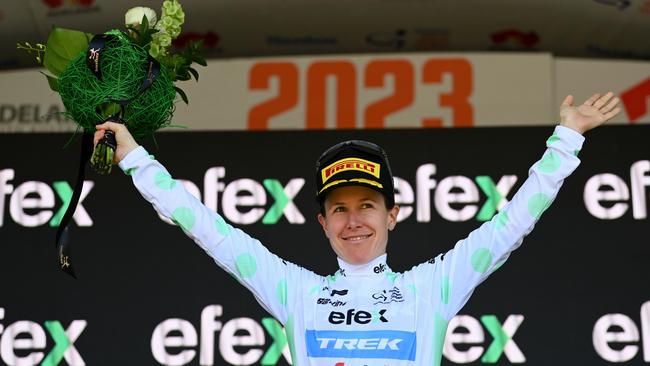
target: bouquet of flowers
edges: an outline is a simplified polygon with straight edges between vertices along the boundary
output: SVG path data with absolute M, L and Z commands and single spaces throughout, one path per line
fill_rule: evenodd
M 44 73 L 50 88 L 59 94 L 66 109 L 63 113 L 73 120 L 83 132 L 80 165 L 75 189 L 56 234 L 56 244 L 58 260 L 61 269 L 76 278 L 70 257 L 69 223 L 79 199 L 87 162 L 100 174 L 110 174 L 116 145 L 114 135 L 108 131 L 92 152 L 92 137 L 96 125 L 108 120 L 125 124 L 135 139 L 152 136 L 155 131 L 170 124 L 177 93 L 188 104 L 187 95 L 173 83 L 194 78 L 198 81 L 198 72 L 191 66 L 195 63 L 206 66 L 206 62 L 200 54 L 202 43 L 198 41 L 189 44 L 184 52 L 172 53 L 169 49 L 173 40 L 179 36 L 186 17 L 178 0 L 164 0 L 159 20 L 154 10 L 144 7 L 131 8 L 125 15 L 126 30 L 111 30 L 103 34 L 94 35 L 80 31 L 55 27 L 51 32 L 46 43 L 33 46 L 26 41 L 17 47 L 35 54 L 37 62 L 45 67 L 49 73 Z
M 59 93 L 66 110 L 64 113 L 86 132 L 93 133 L 95 125 L 109 119 L 126 124 L 135 139 L 152 136 L 155 131 L 170 124 L 176 93 L 188 104 L 187 95 L 173 82 L 189 80 L 193 77 L 198 81 L 198 71 L 192 67 L 194 63 L 206 66 L 206 62 L 200 53 L 202 45 L 201 41 L 190 42 L 184 52 L 173 53 L 169 50 L 173 40 L 180 35 L 185 15 L 178 0 L 164 0 L 159 20 L 153 8 L 135 7 L 125 13 L 125 30 L 111 30 L 101 35 L 94 35 L 76 30 L 54 27 L 46 43 L 33 46 L 27 41 L 16 46 L 36 55 L 36 60 L 49 71 L 45 76 L 51 89 Z M 110 140 L 98 145 L 91 159 L 91 164 L 98 173 L 110 173 L 113 156 Z

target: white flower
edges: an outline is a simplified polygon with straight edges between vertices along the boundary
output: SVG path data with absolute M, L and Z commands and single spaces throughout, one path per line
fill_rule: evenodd
M 126 26 L 131 26 L 136 28 L 140 26 L 143 16 L 147 16 L 146 17 L 150 25 L 157 23 L 157 17 L 156 12 L 152 9 L 148 7 L 135 7 L 128 10 L 125 15 L 125 22 Z

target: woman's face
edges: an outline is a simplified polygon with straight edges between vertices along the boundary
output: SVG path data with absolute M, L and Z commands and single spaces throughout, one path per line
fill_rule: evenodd
M 325 215 L 319 214 L 318 219 L 336 254 L 345 261 L 351 264 L 361 264 L 366 263 L 385 253 L 388 239 L 388 231 L 394 228 L 399 209 L 396 205 L 391 210 L 386 209 L 384 196 L 380 193 L 369 188 L 358 186 L 340 187 L 327 194 L 324 203 Z

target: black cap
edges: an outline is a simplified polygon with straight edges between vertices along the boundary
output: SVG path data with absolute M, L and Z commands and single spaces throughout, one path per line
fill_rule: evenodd
M 327 193 L 336 188 L 347 186 L 362 186 L 370 188 L 383 194 L 386 200 L 387 207 L 393 207 L 395 203 L 394 198 L 394 187 L 392 174 L 386 152 L 379 146 L 370 142 L 359 140 L 349 140 L 337 144 L 331 147 L 323 153 L 316 163 L 316 198 L 322 204 Z

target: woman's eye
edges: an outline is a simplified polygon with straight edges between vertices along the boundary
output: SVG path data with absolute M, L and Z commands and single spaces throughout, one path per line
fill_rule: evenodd
M 360 206 L 363 208 L 370 208 L 375 207 L 370 203 L 364 203 Z
M 345 211 L 344 207 L 340 206 L 339 207 L 335 207 L 333 210 L 333 212 L 343 212 Z

